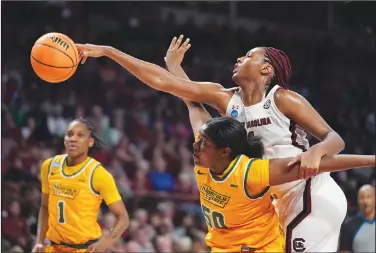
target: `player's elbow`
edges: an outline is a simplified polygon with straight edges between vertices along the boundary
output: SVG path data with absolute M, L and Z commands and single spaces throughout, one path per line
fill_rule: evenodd
M 344 150 L 345 146 L 345 141 L 343 139 L 338 133 L 333 130 L 331 133 L 332 134 L 333 134 L 337 144 L 338 148 L 338 153 Z
M 127 212 L 126 212 L 122 214 L 117 217 L 119 221 L 119 224 L 120 222 L 122 224 L 122 228 L 123 232 L 127 229 L 128 229 L 129 225 L 130 225 L 130 221 L 129 216 Z
M 344 150 L 346 145 L 345 142 L 341 136 L 337 133 L 337 134 L 339 138 L 339 140 L 340 152 Z

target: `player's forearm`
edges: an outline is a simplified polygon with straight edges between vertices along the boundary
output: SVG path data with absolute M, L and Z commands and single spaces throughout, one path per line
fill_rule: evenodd
M 166 64 L 167 66 L 168 71 L 177 77 L 182 78 L 180 79 L 190 80 L 190 79 L 183 69 L 180 65 L 176 65 Z M 201 106 L 204 107 L 202 105 L 197 103 L 193 102 L 183 99 L 184 103 L 187 105 L 188 109 L 192 108 L 193 107 Z
M 334 132 L 336 131 L 330 131 L 325 137 L 322 141 L 312 146 L 311 149 L 316 150 L 314 151 L 321 155 L 319 156 L 333 155 L 337 154 L 343 150 L 345 146 L 345 143 L 338 133 Z
M 128 215 L 121 215 L 123 216 L 118 215 L 116 218 L 116 220 L 115 224 L 109 232 L 103 236 L 100 240 L 103 240 L 107 246 L 108 247 L 114 243 L 123 233 L 128 227 L 129 225 L 129 219 Z
M 183 69 L 180 65 L 176 65 L 166 64 L 168 71 L 174 75 L 178 77 L 186 80 L 190 80 L 190 79 Z
M 189 111 L 189 116 L 191 125 L 194 133 L 196 133 L 201 127 L 208 119 L 212 118 L 205 108 L 201 103 L 192 102 L 188 100 L 183 99 L 183 100 L 187 107 Z M 178 77 L 186 80 L 190 80 L 189 78 L 180 65 L 176 65 L 166 64 L 169 71 L 169 72 Z
M 320 172 L 332 172 L 356 168 L 368 167 L 375 166 L 375 156 L 373 155 L 335 155 L 331 156 L 327 156 L 323 158 L 320 164 L 319 171 Z
M 104 50 L 104 54 L 108 57 L 115 61 L 127 70 L 142 82 L 154 89 L 170 93 L 183 99 L 187 99 L 187 97 L 191 97 L 188 88 L 186 88 L 189 84 L 184 83 L 184 80 L 176 77 L 163 68 L 155 64 L 140 60 L 124 53 L 114 48 L 110 47 L 106 47 Z
M 369 155 L 333 155 L 324 157 L 321 161 L 319 169 L 319 173 L 340 171 L 349 169 L 367 167 L 375 166 L 375 156 Z M 270 186 L 278 185 L 294 181 L 301 179 L 299 175 L 300 167 L 299 163 L 289 166 L 288 165 L 293 158 L 281 158 L 271 159 L 269 162 L 269 182 Z
M 194 134 L 197 134 L 203 125 L 211 118 L 213 118 L 211 116 L 206 110 L 203 106 L 204 105 L 200 104 L 192 102 L 193 103 L 189 106 L 188 107 L 189 113 L 189 117 L 192 129 Z
M 36 239 L 36 244 L 43 244 L 43 243 L 45 239 L 48 227 L 48 207 L 42 206 L 41 207 L 39 211 L 38 222 L 37 234 Z

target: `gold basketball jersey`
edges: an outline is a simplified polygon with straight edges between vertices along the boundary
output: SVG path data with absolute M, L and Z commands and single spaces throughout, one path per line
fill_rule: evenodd
M 68 175 L 64 173 L 64 166 L 67 155 L 58 155 L 51 160 L 48 173 L 49 197 L 49 202 L 48 209 L 49 213 L 47 238 L 56 243 L 64 242 L 74 244 L 80 244 L 101 237 L 101 229 L 97 221 L 99 211 L 102 201 L 102 197 L 92 189 L 92 177 L 94 170 L 101 164 L 94 159 L 89 157 L 82 163 L 82 167 L 77 170 L 74 174 Z
M 265 187 L 265 184 L 252 184 L 249 182 L 258 182 L 258 177 L 262 177 L 269 174 L 264 172 L 268 167 L 268 161 L 262 160 L 251 159 L 244 155 L 240 155 L 232 162 L 221 177 L 217 177 L 207 168 L 196 167 L 195 172 L 200 193 L 200 200 L 202 209 L 208 228 L 208 233 L 206 237 L 206 242 L 213 252 L 240 252 L 249 249 L 260 249 L 277 240 L 281 242 L 281 249 L 283 249 L 283 235 L 281 231 L 277 214 L 274 207 L 271 202 L 269 187 Z M 265 179 L 259 178 L 260 183 Z M 256 179 L 251 181 L 250 178 Z

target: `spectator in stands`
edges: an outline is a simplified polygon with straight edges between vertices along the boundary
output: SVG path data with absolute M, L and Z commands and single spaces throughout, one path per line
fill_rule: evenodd
M 153 190 L 158 191 L 170 192 L 174 190 L 175 188 L 175 181 L 173 177 L 170 173 L 166 171 L 166 163 L 162 156 L 161 155 L 158 155 L 154 156 L 154 170 L 149 173 L 149 178 L 151 186 Z
M 358 194 L 358 203 L 359 213 L 345 221 L 341 229 L 340 246 L 340 252 L 352 252 L 356 253 L 367 252 L 375 252 L 375 188 L 370 185 L 364 185 L 359 189 Z
M 4 228 L 2 235 L 3 237 L 14 245 L 19 245 L 25 250 L 29 250 L 30 244 L 30 237 L 29 228 L 26 219 L 23 217 L 21 215 L 20 203 L 15 200 L 10 203 L 7 213 L 4 215 L 2 224 Z

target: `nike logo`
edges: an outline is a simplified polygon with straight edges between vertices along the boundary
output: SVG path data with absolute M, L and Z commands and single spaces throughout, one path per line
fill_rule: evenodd
M 234 188 L 238 188 L 238 185 L 231 184 L 230 187 Z
M 197 173 L 200 175 L 203 175 L 208 173 L 202 173 L 199 169 Z

